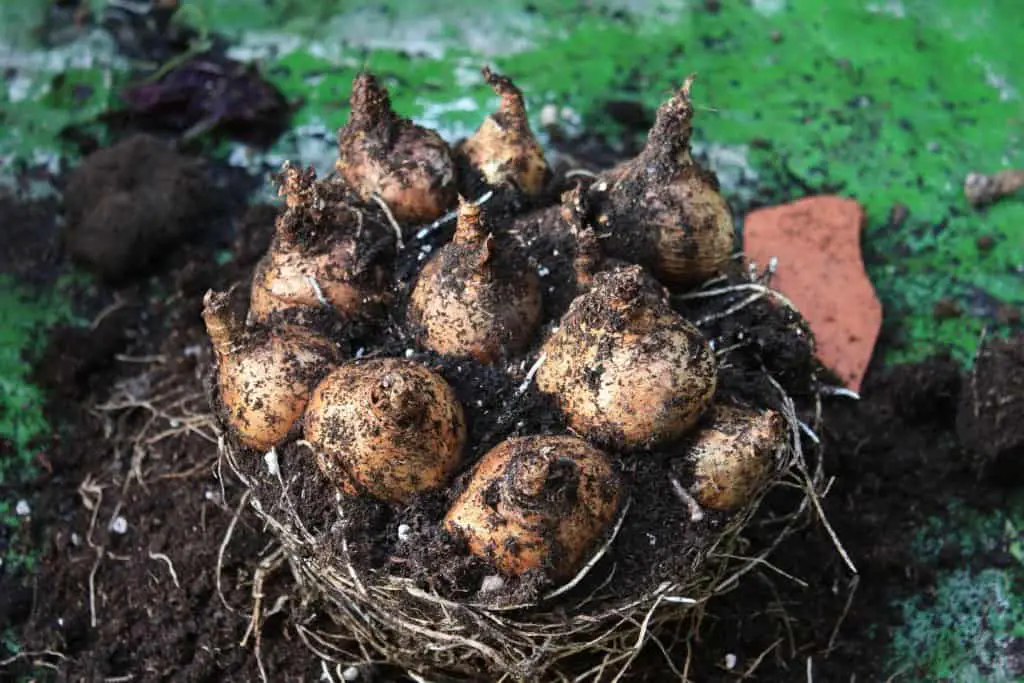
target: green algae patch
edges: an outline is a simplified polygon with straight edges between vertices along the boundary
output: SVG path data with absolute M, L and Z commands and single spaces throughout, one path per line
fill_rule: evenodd
M 0 458 L 0 484 L 12 484 L 33 476 L 35 472 L 33 442 L 52 430 L 43 413 L 44 395 L 30 380 L 31 358 L 41 347 L 45 329 L 55 324 L 73 320 L 70 304 L 64 292 L 64 284 L 59 284 L 47 294 L 30 293 L 23 289 L 9 276 L 0 275 L 0 438 L 3 442 L 4 457 Z M 9 527 L 15 526 L 17 520 L 14 515 L 15 501 L 0 497 L 0 522 Z
M 990 511 L 976 510 L 957 500 L 950 500 L 947 513 L 942 519 L 934 518 L 921 530 L 913 546 L 916 555 L 931 566 L 939 565 L 942 554 L 953 548 L 962 558 L 957 569 L 940 570 L 933 590 L 928 593 L 915 596 L 901 603 L 902 625 L 894 633 L 890 650 L 889 671 L 907 680 L 953 680 L 969 682 L 1010 683 L 1024 678 L 1024 656 L 1019 649 L 1024 637 L 1024 494 L 1018 493 L 999 509 Z

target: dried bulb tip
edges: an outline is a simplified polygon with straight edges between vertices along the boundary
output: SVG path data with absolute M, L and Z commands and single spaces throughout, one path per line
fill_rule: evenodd
M 697 77 L 697 73 L 690 73 L 684 80 L 679 91 L 682 97 L 686 100 L 691 100 L 691 92 L 692 86 Z
M 466 200 L 460 195 L 457 221 L 454 240 L 459 243 L 482 243 L 487 235 L 483 227 L 483 210 L 479 205 Z
M 231 309 L 231 295 L 237 285 L 225 292 L 218 292 L 212 289 L 208 290 L 204 296 L 202 316 L 209 336 L 215 348 L 219 350 L 232 343 L 234 337 L 241 327 L 241 322 Z
M 481 70 L 484 80 L 492 89 L 496 94 L 502 97 L 502 105 L 505 110 L 509 104 L 515 105 L 517 111 L 523 108 L 523 99 L 521 90 L 514 84 L 510 78 L 497 74 L 491 70 L 489 66 L 484 66 Z
M 350 100 L 351 113 L 353 117 L 361 117 L 374 118 L 392 115 L 390 97 L 386 88 L 382 86 L 377 78 L 372 74 L 366 71 L 362 71 L 354 78 Z

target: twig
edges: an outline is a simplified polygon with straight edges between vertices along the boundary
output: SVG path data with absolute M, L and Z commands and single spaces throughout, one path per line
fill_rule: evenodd
M 311 275 L 306 275 L 305 279 L 313 290 L 318 301 L 321 305 L 327 307 L 331 304 L 324 294 L 321 287 L 315 277 Z
M 90 619 L 91 627 L 95 628 L 98 624 L 96 608 L 95 589 L 95 580 L 98 569 L 105 554 L 105 548 L 101 546 L 96 547 L 96 557 L 88 578 L 90 614 Z
M 1024 184 L 1024 169 L 1005 169 L 993 174 L 985 174 L 977 172 L 971 172 L 966 175 L 964 182 L 964 192 L 967 199 L 972 205 L 976 207 L 991 203 L 1017 192 Z
M 600 560 L 614 542 L 626 518 L 633 499 L 629 498 L 624 505 L 622 512 L 611 533 L 608 539 L 599 549 L 577 574 L 574 578 L 564 585 L 559 588 L 552 591 L 543 596 L 543 600 L 549 600 L 559 596 L 571 590 L 580 583 L 591 570 Z
M 693 323 L 697 326 L 700 327 L 714 321 L 728 317 L 738 312 L 744 308 L 758 301 L 767 295 L 763 292 L 755 292 L 737 303 L 732 305 L 725 309 L 702 317 Z
M 5 667 L 24 658 L 45 656 L 52 657 L 62 660 L 66 660 L 67 656 L 59 652 L 51 650 L 42 650 L 40 651 L 19 651 L 10 657 L 0 661 L 0 667 Z
M 150 559 L 162 561 L 167 565 L 173 582 L 176 587 L 180 589 L 181 587 L 173 563 L 167 555 L 162 553 L 153 553 L 151 550 L 148 554 Z
M 229 605 L 223 593 L 221 578 L 224 556 L 227 547 L 231 539 L 243 509 L 248 500 L 252 492 L 249 488 L 243 495 L 226 530 L 224 538 L 221 543 L 218 551 L 215 582 L 218 595 L 223 605 L 231 612 L 237 612 L 234 608 Z
M 546 353 L 541 353 L 538 358 L 530 368 L 527 373 L 523 381 L 516 390 L 516 397 L 519 397 L 527 391 L 536 374 L 547 359 Z
M 860 394 L 850 389 L 843 387 L 839 387 L 828 385 L 820 385 L 818 388 L 819 393 L 826 396 L 836 396 L 849 398 L 855 400 L 860 400 Z
M 579 176 L 591 178 L 598 178 L 600 174 L 581 168 L 576 168 L 565 172 L 564 178 L 568 179 Z
M 380 207 L 385 215 L 396 235 L 396 248 L 400 251 L 404 249 L 404 244 L 401 226 L 396 219 L 387 203 L 377 193 L 373 193 L 371 197 Z
M 748 668 L 744 672 L 740 678 L 740 680 L 744 680 L 752 676 L 754 672 L 760 665 L 766 656 L 782 642 L 782 638 L 779 638 L 759 654 Z
M 448 212 L 431 223 L 418 229 L 414 236 L 414 240 L 421 240 L 445 224 L 454 220 L 458 217 L 458 209 Z M 476 206 L 481 206 L 492 198 L 494 194 L 493 190 L 489 190 L 471 203 Z
M 850 583 L 850 587 L 843 611 L 837 621 L 830 636 L 825 654 L 826 658 L 832 652 L 840 629 L 851 608 L 856 591 L 859 585 L 860 575 L 856 574 Z
M 704 519 L 704 513 L 697 500 L 687 492 L 680 482 L 674 476 L 669 476 L 669 480 L 672 485 L 674 492 L 687 507 L 690 514 L 690 520 L 694 522 L 698 522 Z

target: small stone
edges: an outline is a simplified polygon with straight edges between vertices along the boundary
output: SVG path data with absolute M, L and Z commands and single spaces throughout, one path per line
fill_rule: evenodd
M 552 103 L 548 103 L 543 106 L 539 116 L 541 127 L 546 128 L 557 126 L 559 122 L 559 116 L 558 107 Z
M 264 454 L 264 460 L 268 473 L 272 476 L 279 476 L 280 473 L 278 456 L 275 449 L 272 448 L 271 450 Z
M 406 541 L 411 535 L 411 529 L 410 525 L 406 524 L 399 524 L 397 531 L 397 536 L 399 541 Z
M 481 584 L 480 593 L 486 593 L 495 592 L 501 590 L 504 586 L 504 581 L 500 576 L 494 575 L 489 575 L 484 578 Z
M 124 517 L 119 515 L 112 520 L 110 526 L 110 531 L 117 534 L 122 535 L 126 533 L 128 528 L 128 522 Z
M 359 679 L 360 675 L 359 669 L 354 666 L 349 666 L 342 672 L 342 676 L 343 680 L 348 681 L 355 681 Z
M 18 516 L 23 517 L 28 517 L 31 513 L 31 509 L 29 503 L 25 500 L 18 500 L 15 507 L 15 511 Z
M 736 665 L 738 660 L 736 655 L 732 653 L 725 654 L 725 660 L 724 665 L 727 670 L 733 670 Z
M 791 300 L 807 321 L 815 337 L 817 355 L 823 364 L 832 370 L 848 388 L 859 391 L 877 339 L 882 319 L 882 307 L 865 272 L 859 245 L 865 214 L 857 201 L 843 197 L 822 195 L 802 199 L 788 204 L 754 211 L 744 221 L 744 251 L 748 261 L 764 265 L 777 256 L 777 268 L 771 284 Z

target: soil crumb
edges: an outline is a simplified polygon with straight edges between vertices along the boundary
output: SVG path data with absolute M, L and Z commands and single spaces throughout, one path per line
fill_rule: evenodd
M 95 152 L 70 174 L 65 192 L 66 228 L 64 236 L 67 251 L 74 261 L 108 281 L 119 281 L 147 270 L 161 253 L 174 248 L 202 226 L 215 201 L 201 161 L 181 155 L 157 138 L 144 134 L 135 134 L 114 145 Z
M 981 474 L 1009 483 L 1018 484 L 1024 481 L 1024 387 L 1024 333 L 1009 339 L 986 342 L 979 351 L 965 390 L 962 394 L 957 419 L 957 432 L 962 443 L 969 451 Z

